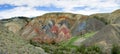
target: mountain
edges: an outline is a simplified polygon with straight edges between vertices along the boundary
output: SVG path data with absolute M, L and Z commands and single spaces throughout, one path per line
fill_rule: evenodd
M 18 28 L 14 27 L 14 25 L 16 25 L 17 26 L 21 24 L 12 24 L 13 23 L 13 20 L 18 19 L 18 21 L 16 23 L 20 20 L 21 22 L 22 23 L 21 19 L 15 18 L 14 19 L 10 19 L 10 22 L 8 20 L 2 20 L 2 21 L 0 21 L 0 54 L 46 54 L 46 52 L 41 47 L 36 47 L 30 44 L 28 41 L 24 40 L 19 34 L 19 33 L 15 33 L 17 29 L 17 32 L 18 32 Z M 9 28 L 7 29 L 7 26 L 4 25 L 10 23 Z M 10 27 L 13 27 L 13 28 L 10 28 Z M 10 22 L 12 22 L 11 24 Z M 14 29 L 13 31 L 12 29 Z M 5 24 L 2 23 L 5 23 Z M 14 22 L 15 23 L 15 22 Z
M 88 16 L 88 15 L 77 14 L 69 13 L 58 13 L 60 12 L 52 13 L 47 13 L 43 15 L 34 17 L 35 18 L 22 17 L 24 16 L 18 17 L 13 17 L 9 19 L 4 19 L 0 20 L 0 38 L 1 36 L 0 42 L 1 40 L 0 45 L 1 43 L 0 49 L 4 49 L 5 50 L 1 50 L 0 53 L 4 53 L 11 54 L 14 52 L 16 53 L 20 52 L 20 53 L 21 54 L 21 52 L 28 53 L 37 53 L 40 54 L 40 53 L 45 54 L 44 49 L 40 48 L 42 47 L 37 47 L 33 45 L 31 45 L 31 41 L 33 43 L 38 43 L 38 45 L 43 44 L 58 44 L 62 42 L 65 42 L 70 41 L 71 38 L 78 37 L 78 40 L 81 40 L 76 43 L 80 43 L 76 46 L 84 45 L 86 46 L 99 45 L 104 52 L 105 50 L 107 54 L 108 51 L 108 54 L 109 54 L 110 50 L 111 48 L 112 50 L 112 45 L 115 44 L 119 45 L 120 41 L 120 10 L 116 10 L 111 13 L 99 13 L 93 14 Z M 91 32 L 96 33 L 91 36 L 83 39 L 81 39 L 82 36 L 83 38 L 86 34 L 91 33 L 93 33 Z M 18 50 L 16 50 L 14 51 L 12 48 L 13 47 Z M 35 47 L 34 52 L 32 50 Z M 28 51 L 29 48 L 32 51 Z M 24 48 L 26 50 L 21 50 Z M 28 52 L 25 52 L 23 51 L 27 51 Z M 73 40 L 72 42 L 74 42 Z M 14 46 L 15 45 L 17 46 Z M 39 51 L 41 52 L 38 52 Z
M 105 24 L 101 21 L 96 19 L 90 18 L 88 18 L 88 16 L 78 14 L 64 13 L 48 13 L 46 14 L 42 15 L 44 16 L 39 16 L 32 20 L 23 28 L 21 32 L 21 36 L 25 37 L 25 39 L 29 40 L 31 39 L 36 42 L 45 43 L 58 43 L 62 41 L 65 41 L 69 39 L 73 36 L 77 36 L 82 35 L 89 32 L 93 31 L 97 31 L 101 29 L 101 28 L 105 26 Z
M 119 13 L 120 10 L 117 10 L 115 11 L 111 13 L 110 12 L 108 18 L 106 18 L 108 22 L 109 20 L 109 23 L 104 27 L 96 33 L 96 34 L 89 38 L 82 42 L 84 43 L 81 44 L 86 44 L 84 45 L 88 46 L 96 44 L 99 45 L 103 47 L 104 48 L 101 48 L 105 50 L 102 50 L 107 52 L 107 54 L 111 54 L 110 53 L 111 50 L 110 50 L 114 44 L 116 45 L 120 45 L 119 42 L 120 44 L 120 15 L 119 17 L 120 11 Z M 99 14 L 98 13 L 98 15 L 99 15 Z M 101 14 L 100 13 L 100 15 L 101 15 Z M 103 18 L 104 20 L 104 17 Z

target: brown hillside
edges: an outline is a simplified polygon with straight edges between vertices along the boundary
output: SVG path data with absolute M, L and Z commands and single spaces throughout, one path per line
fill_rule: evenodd
M 63 13 L 49 13 L 45 14 L 41 16 L 39 16 L 37 17 L 27 24 L 21 32 L 21 35 L 27 39 L 29 40 L 30 39 L 34 40 L 37 39 L 37 41 L 42 42 L 40 43 L 48 42 L 46 43 L 56 42 L 56 39 L 60 39 L 62 38 L 61 42 L 62 41 L 64 41 L 70 38 L 71 36 L 82 35 L 88 32 L 94 31 L 98 31 L 99 30 L 103 27 L 104 27 L 104 23 L 96 19 L 88 19 L 88 16 L 83 15 L 79 14 Z M 61 29 L 65 29 L 63 30 L 61 32 Z M 89 28 L 90 26 L 90 30 Z M 62 37 L 59 37 L 60 36 Z M 49 39 L 49 42 L 48 41 Z

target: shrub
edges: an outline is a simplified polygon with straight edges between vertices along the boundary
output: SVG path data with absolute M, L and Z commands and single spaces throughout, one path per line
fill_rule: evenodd
M 112 54 L 120 54 L 120 46 L 118 45 L 113 45 L 112 49 L 111 50 Z
M 80 53 L 85 54 L 101 54 L 102 53 L 101 49 L 97 46 L 95 45 L 87 47 L 83 45 L 79 47 L 78 50 Z
M 72 47 L 68 45 L 69 46 L 65 46 L 61 45 L 64 43 L 60 44 L 56 44 L 52 45 L 51 43 L 51 45 L 45 44 L 41 44 L 40 47 L 42 47 L 47 53 L 52 54 L 101 54 L 101 49 L 97 46 L 96 45 L 87 47 L 83 45 L 79 47 L 78 46 L 74 47 Z
M 106 25 L 110 23 L 105 19 L 102 17 L 95 16 L 93 17 L 105 23 Z

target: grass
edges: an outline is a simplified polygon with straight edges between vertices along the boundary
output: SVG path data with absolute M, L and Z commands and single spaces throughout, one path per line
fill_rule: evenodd
M 98 32 L 89 32 L 91 33 L 87 33 L 81 36 L 75 36 L 68 40 L 69 41 L 64 42 L 63 41 L 61 45 L 64 46 L 71 47 L 72 48 L 77 47 L 72 44 L 77 40 L 81 38 L 86 38 L 84 39 L 91 37 Z
M 97 33 L 98 32 L 89 32 L 91 33 L 87 33 L 83 35 L 84 38 L 88 38 L 91 37 Z
M 85 47 L 85 46 L 75 46 L 75 45 L 73 45 L 74 42 L 80 38 L 88 38 L 95 34 L 96 32 L 90 32 L 90 33 L 85 34 L 81 36 L 74 36 L 70 39 L 68 41 L 64 41 L 57 44 L 38 44 L 38 43 L 33 43 L 32 41 L 31 44 L 33 44 L 34 46 L 39 46 L 39 47 L 42 47 L 45 50 L 45 52 L 51 53 L 50 54 L 56 54 L 57 53 L 57 54 L 71 54 L 74 53 L 74 54 L 81 54 L 81 53 L 84 54 L 87 53 L 89 50 L 91 53 L 96 53 L 96 49 L 91 49 L 95 47 L 92 47 L 90 48 L 90 47 Z M 95 51 L 95 52 L 92 52 L 92 50 Z M 97 47 L 96 47 L 97 48 Z M 90 50 L 91 50 L 91 51 Z
M 39 47 L 42 47 L 45 51 L 46 52 L 50 54 L 101 54 L 101 51 L 99 47 L 95 45 L 89 47 L 83 46 L 76 46 L 76 49 L 75 47 L 73 48 L 74 47 L 70 48 L 72 47 L 68 45 L 69 46 L 64 46 L 57 44 L 59 45 L 55 44 L 57 45 L 50 45 L 44 44 Z
M 50 54 L 57 54 L 55 53 L 60 54 L 74 54 L 72 53 L 77 54 L 84 54 L 89 51 L 89 52 L 96 51 L 96 49 L 94 49 L 83 47 L 76 46 L 72 45 L 74 41 L 78 40 L 78 39 L 82 37 L 86 38 L 91 36 L 88 36 L 92 34 L 93 33 L 89 34 L 89 33 L 85 35 L 81 36 L 75 36 L 68 40 L 69 41 L 58 43 L 60 44 L 43 44 L 35 43 L 30 41 L 30 42 L 23 40 L 23 38 L 21 36 L 13 34 L 13 33 L 6 30 L 0 30 L 1 32 L 5 32 L 4 33 L 0 33 L 0 43 L 1 41 L 0 45 L 1 43 L 0 47 L 1 51 L 0 49 L 0 53 L 12 54 L 16 53 L 17 54 L 43 54 L 41 52 L 45 53 L 40 49 L 40 47 L 45 50 L 45 52 L 49 53 Z
M 112 52 L 110 53 L 115 54 L 120 54 L 120 45 L 114 44 L 111 50 Z
M 37 47 L 32 45 L 27 41 L 22 38 L 22 37 L 17 34 L 12 34 L 14 33 L 9 31 L 3 27 L 0 27 L 0 54 L 42 54 L 45 52 L 39 47 Z
M 61 45 L 67 47 L 65 46 L 72 48 L 77 47 L 73 45 L 72 46 L 73 42 L 75 42 L 78 38 L 79 40 L 80 36 L 76 36 L 74 37 L 73 37 L 67 41 L 65 42 L 60 43 Z

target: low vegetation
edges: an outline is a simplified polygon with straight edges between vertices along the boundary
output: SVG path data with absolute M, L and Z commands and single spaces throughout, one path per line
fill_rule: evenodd
M 37 43 L 30 41 L 31 44 L 35 46 L 41 47 L 47 52 L 51 54 L 101 54 L 101 51 L 99 47 L 95 45 L 94 46 L 86 47 L 84 45 L 80 46 L 76 46 L 72 45 L 73 43 L 73 42 L 82 37 L 87 38 L 88 38 L 95 34 L 97 32 L 90 32 L 92 33 L 88 33 L 84 35 L 80 36 L 75 36 L 68 40 L 69 41 L 60 42 L 62 43 L 52 44 L 43 44 Z
M 73 37 L 67 41 L 66 42 L 62 42 L 63 44 L 63 46 L 69 46 L 73 47 L 72 43 L 81 38 L 87 39 L 87 38 L 91 37 L 98 32 L 89 32 L 91 33 L 87 33 L 83 35 L 79 36 L 75 36 Z
M 108 22 L 105 18 L 96 16 L 93 17 L 105 23 L 106 25 L 110 23 L 111 22 Z
M 88 47 L 82 46 L 76 47 L 78 46 L 74 47 L 68 46 L 63 46 L 59 44 L 51 45 L 45 44 L 41 44 L 40 47 L 42 47 L 47 53 L 54 54 L 101 54 L 101 49 L 97 46 L 92 46 Z
M 13 32 L 11 32 L 6 29 L 3 29 L 5 28 L 1 26 L 0 29 L 0 54 L 42 54 L 45 52 L 39 47 L 34 46 L 30 44 L 28 43 L 30 42 L 25 41 L 22 37 L 17 34 L 13 34 Z
M 98 32 L 89 32 L 91 33 L 87 33 L 81 36 L 84 38 L 88 38 L 91 37 Z
M 120 54 L 120 46 L 118 45 L 113 45 L 113 47 L 111 53 L 114 54 Z

